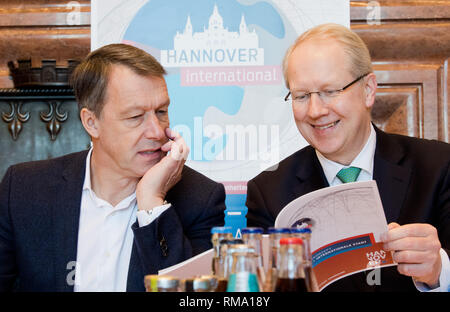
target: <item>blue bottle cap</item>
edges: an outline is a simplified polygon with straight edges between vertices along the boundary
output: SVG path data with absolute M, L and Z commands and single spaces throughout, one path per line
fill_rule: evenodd
M 263 232 L 263 228 L 259 227 L 249 227 L 241 229 L 241 234 L 262 234 Z
M 228 226 L 225 226 L 221 227 L 215 227 L 211 228 L 211 234 L 221 234 L 232 233 L 232 227 Z
M 290 229 L 291 233 L 296 233 L 307 234 L 311 234 L 311 229 L 307 228 L 298 228 L 294 227 Z
M 271 227 L 269 228 L 268 229 L 268 233 L 271 234 L 281 234 L 279 233 L 283 234 L 290 233 L 290 232 L 289 228 L 279 228 Z

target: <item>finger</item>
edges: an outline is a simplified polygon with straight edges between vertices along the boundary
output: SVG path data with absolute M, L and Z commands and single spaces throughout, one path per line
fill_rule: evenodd
M 175 154 L 176 158 L 174 158 L 178 161 L 182 161 L 183 159 L 183 163 L 187 160 L 189 153 L 189 148 L 186 144 L 183 138 L 180 135 L 174 142 L 178 145 L 177 149 L 178 147 L 179 154 L 177 153 Z
M 388 236 L 387 234 L 389 230 L 399 227 L 401 226 L 399 224 L 395 222 L 391 222 L 388 226 L 388 231 L 387 231 L 381 234 L 380 236 L 380 240 L 383 242 L 387 242 L 388 240 Z
M 395 222 L 391 222 L 388 226 L 388 230 L 389 230 L 396 228 L 401 226 L 399 224 Z
M 405 264 L 401 263 L 403 264 L 398 264 L 397 269 L 400 274 L 412 277 L 418 277 L 428 275 L 430 272 L 430 266 L 431 265 L 422 263 L 420 264 L 415 264 L 417 263 L 411 264 Z
M 392 241 L 387 242 L 383 244 L 383 248 L 387 251 L 413 250 L 415 250 L 422 251 L 430 249 L 428 247 L 429 239 L 425 237 L 407 237 L 403 238 Z
M 184 161 L 182 161 L 181 163 L 180 161 L 178 168 L 177 167 L 177 172 L 175 174 L 176 180 L 178 180 L 178 182 L 181 178 L 182 172 L 184 165 Z
M 170 151 L 170 157 L 177 162 L 183 159 L 183 145 L 181 144 L 177 141 L 172 141 L 172 143 Z
M 393 253 L 392 257 L 395 262 L 399 264 L 415 264 L 428 263 L 432 260 L 433 260 L 428 252 L 424 251 L 403 250 L 401 251 L 397 251 Z
M 408 224 L 398 227 L 396 227 L 388 231 L 384 237 L 384 242 L 387 242 L 407 237 L 423 237 L 431 235 L 437 235 L 436 229 L 432 226 L 428 224 Z
M 173 142 L 174 141 L 170 140 L 168 141 L 164 144 L 161 146 L 161 150 L 164 152 L 169 152 L 171 149 Z
M 183 150 L 182 157 L 184 161 L 186 161 L 188 157 L 190 150 L 185 141 L 181 136 L 181 139 L 179 141 L 183 146 Z
M 175 141 L 182 136 L 177 132 L 169 128 L 166 128 L 165 130 L 166 136 L 170 139 Z

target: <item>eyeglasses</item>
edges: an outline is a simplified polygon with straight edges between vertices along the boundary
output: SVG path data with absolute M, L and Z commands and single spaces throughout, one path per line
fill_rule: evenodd
M 328 90 L 309 92 L 299 92 L 294 94 L 296 95 L 291 96 L 291 92 L 289 92 L 286 96 L 284 100 L 287 101 L 291 98 L 293 103 L 305 103 L 309 102 L 312 94 L 316 93 L 320 97 L 323 102 L 328 103 L 334 98 L 335 98 L 348 88 L 369 74 L 369 73 L 363 74 L 365 75 L 360 76 L 345 86 L 340 89 L 334 90 Z

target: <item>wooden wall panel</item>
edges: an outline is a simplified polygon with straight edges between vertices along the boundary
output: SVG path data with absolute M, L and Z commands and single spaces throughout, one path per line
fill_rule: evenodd
M 351 1 L 351 27 L 365 42 L 370 50 L 379 84 L 376 101 L 373 111 L 373 121 L 386 131 L 429 139 L 436 139 L 449 142 L 450 125 L 448 121 L 450 117 L 449 107 L 450 87 L 448 61 L 450 57 L 450 1 L 406 1 L 391 0 L 387 1 Z M 378 15 L 378 20 L 373 19 L 374 15 Z M 377 9 L 379 14 L 373 14 Z
M 77 1 L 79 6 L 69 6 L 70 1 L 52 0 L 45 1 L 41 0 L 21 1 L 15 0 L 1 1 L 0 8 L 0 88 L 9 88 L 14 86 L 9 76 L 7 62 L 21 58 L 31 58 L 39 61 L 44 58 L 57 60 L 57 64 L 69 59 L 81 59 L 89 52 L 90 46 L 90 1 Z
M 373 113 L 374 121 L 388 131 L 449 142 L 450 138 L 450 111 L 449 107 L 450 91 L 450 70 L 448 64 L 450 56 L 450 1 L 435 0 L 423 1 L 393 0 L 371 1 L 356 1 L 350 1 L 351 28 L 359 34 L 369 47 L 380 86 L 376 103 Z M 69 1 L 51 0 L 33 0 L 27 1 L 9 0 L 1 2 L 0 9 L 0 88 L 12 87 L 12 82 L 8 76 L 7 61 L 25 57 L 32 57 L 38 60 L 42 58 L 52 58 L 57 60 L 80 59 L 90 51 L 90 1 L 83 0 L 77 2 L 81 5 L 76 8 L 68 6 Z M 79 12 L 76 26 L 72 24 L 75 10 Z

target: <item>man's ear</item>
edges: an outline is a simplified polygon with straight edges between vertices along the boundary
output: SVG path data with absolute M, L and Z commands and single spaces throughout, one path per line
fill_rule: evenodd
M 375 101 L 377 86 L 376 75 L 373 73 L 371 73 L 366 76 L 364 80 L 365 82 L 365 96 L 366 104 L 365 102 L 366 107 L 371 109 Z
M 92 138 L 98 138 L 99 134 L 98 123 L 98 119 L 93 112 L 86 108 L 82 108 L 80 112 L 80 118 L 84 128 Z

